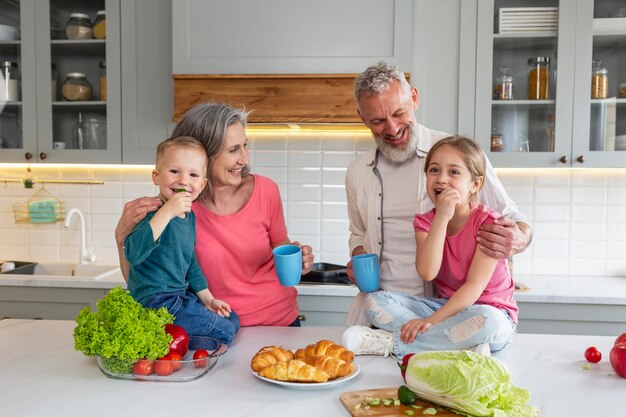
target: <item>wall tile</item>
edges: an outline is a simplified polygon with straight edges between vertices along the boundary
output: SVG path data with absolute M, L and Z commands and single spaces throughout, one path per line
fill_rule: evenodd
M 322 219 L 321 230 L 321 235 L 344 235 L 349 236 L 349 222 L 347 219 L 343 220 L 333 219 Z
M 293 149 L 306 150 L 320 150 L 322 146 L 322 140 L 320 134 L 316 132 L 306 132 L 296 135 L 298 136 L 290 136 L 288 143 L 288 147 L 291 151 Z
M 319 235 L 321 227 L 320 224 L 321 223 L 319 218 L 289 218 L 287 222 L 288 231 L 290 235 Z
M 305 167 L 301 168 L 288 168 L 287 172 L 288 178 L 288 183 L 293 184 L 320 184 L 321 180 L 321 171 L 319 167 Z
M 287 159 L 287 150 L 262 150 L 254 149 L 254 165 L 258 166 L 281 167 L 286 165 Z
M 290 150 L 287 155 L 288 159 L 288 167 L 315 167 L 319 169 L 321 162 L 321 151 L 310 151 Z
M 534 171 L 534 185 L 539 187 L 546 186 L 553 186 L 567 188 L 570 186 L 571 171 L 569 170 L 538 169 Z
M 552 275 L 561 276 L 569 274 L 568 259 L 566 258 L 541 258 L 539 259 L 533 259 L 532 274 L 539 275 Z
M 506 191 L 509 196 L 518 206 L 518 207 L 522 204 L 533 204 L 533 188 L 528 186 L 524 187 L 518 186 L 506 186 Z
M 608 191 L 608 204 L 615 205 L 622 205 L 626 204 L 626 187 L 611 187 Z
M 326 140 L 322 140 L 322 149 L 326 150 L 354 151 L 356 149 L 355 144 L 356 144 L 355 137 L 350 134 L 341 134 L 335 137 L 329 138 Z
M 91 192 L 91 196 L 97 198 L 121 198 L 123 195 L 123 182 L 108 182 L 104 184 L 96 186 L 92 186 Z
M 594 169 L 592 170 L 571 170 L 571 185 L 574 187 L 582 186 L 589 187 L 607 187 L 607 169 Z
M 571 187 L 571 204 L 606 204 L 607 200 L 607 188 L 587 187 Z
M 348 236 L 323 236 L 321 240 L 322 243 L 321 250 L 325 252 L 337 252 L 346 251 L 347 253 L 348 247 Z
M 317 218 L 321 217 L 321 202 L 293 202 L 289 201 L 287 205 L 289 213 L 289 217 L 294 218 Z
M 347 204 L 343 203 L 339 203 L 323 202 L 322 205 L 322 217 L 326 219 L 348 219 L 347 210 Z
M 612 223 L 617 223 L 626 222 L 626 205 L 616 205 L 618 206 L 609 205 L 607 208 L 607 222 Z
M 570 209 L 571 215 L 571 221 L 578 222 L 582 222 L 605 223 L 607 218 L 607 206 L 603 205 L 572 205 Z
M 287 197 L 288 201 L 311 201 L 316 202 L 321 200 L 321 188 L 319 185 L 301 184 L 289 184 L 287 187 Z
M 255 166 L 252 172 L 272 179 L 272 180 L 278 184 L 283 184 L 288 182 L 287 167 L 263 167 Z
M 569 223 L 565 222 L 561 223 L 545 223 L 537 221 L 534 224 L 534 240 L 547 239 L 569 239 Z
M 322 151 L 322 163 L 324 167 L 335 167 L 346 168 L 355 157 L 355 152 L 328 151 Z
M 604 259 L 606 254 L 605 245 L 606 247 L 605 241 L 586 241 L 572 240 L 570 243 L 570 257 L 573 259 Z
M 569 268 L 570 274 L 582 276 L 588 276 L 593 277 L 605 274 L 605 263 L 603 259 L 586 259 L 570 258 Z
M 570 205 L 549 205 L 535 205 L 534 216 L 534 222 L 565 222 L 569 221 L 570 217 Z
M 546 240 L 536 239 L 533 244 L 533 259 L 548 258 L 564 258 L 568 257 L 569 247 L 567 240 Z
M 604 241 L 606 238 L 606 227 L 602 224 L 588 223 L 580 222 L 570 223 L 570 239 L 575 240 L 587 240 Z
M 626 240 L 626 223 L 617 223 L 613 224 L 608 222 L 607 227 L 607 240 L 611 242 L 614 241 L 622 241 Z
M 535 204 L 543 205 L 548 204 L 568 204 L 570 201 L 570 189 L 567 187 L 548 187 L 543 186 L 539 187 L 536 187 L 535 190 L 534 200 Z
M 322 183 L 324 184 L 345 185 L 345 177 L 347 168 L 336 168 L 322 167 Z
M 324 185 L 322 188 L 322 201 L 327 202 L 346 202 L 346 195 L 344 186 L 334 185 Z

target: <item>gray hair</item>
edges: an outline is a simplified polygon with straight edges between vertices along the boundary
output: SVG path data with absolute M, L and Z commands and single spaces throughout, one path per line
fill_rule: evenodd
M 174 129 L 170 137 L 187 136 L 193 137 L 203 144 L 206 151 L 208 160 L 207 173 L 209 180 L 201 196 L 205 198 L 212 195 L 212 190 L 210 178 L 211 169 L 216 157 L 218 156 L 224 143 L 227 129 L 230 125 L 239 122 L 245 127 L 247 123 L 247 119 L 248 113 L 241 109 L 236 109 L 224 104 L 211 102 L 207 102 L 196 105 L 184 114 Z M 249 175 L 249 168 L 247 165 L 242 171 L 242 177 Z
M 382 93 L 389 90 L 391 82 L 395 80 L 399 81 L 405 92 L 410 93 L 411 87 L 407 81 L 404 74 L 398 66 L 390 65 L 383 61 L 381 61 L 369 67 L 356 78 L 355 85 L 355 96 L 357 104 L 362 95 Z

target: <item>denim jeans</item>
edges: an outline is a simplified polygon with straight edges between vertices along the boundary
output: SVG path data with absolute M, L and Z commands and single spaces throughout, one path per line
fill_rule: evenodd
M 188 291 L 184 294 L 176 293 L 163 293 L 154 295 L 147 303 L 146 307 L 157 309 L 164 306 L 175 318 L 174 324 L 181 326 L 185 329 L 190 337 L 189 349 L 194 350 L 200 349 L 215 350 L 221 343 L 229 346 L 240 327 L 239 317 L 233 310 L 228 318 L 223 317 L 207 309 L 193 293 Z
M 470 349 L 479 344 L 488 343 L 492 352 L 500 350 L 507 346 L 511 342 L 516 330 L 516 325 L 509 317 L 507 312 L 488 305 L 475 304 L 464 309 L 455 315 L 437 324 L 433 325 L 424 333 L 420 333 L 413 342 L 406 344 L 399 338 L 402 325 L 411 320 L 420 318 L 425 319 L 429 317 L 446 303 L 448 299 L 418 297 L 396 292 L 378 291 L 365 296 L 366 312 L 369 321 L 375 326 L 393 333 L 393 345 L 394 353 L 400 358 L 406 354 L 430 350 L 455 350 Z

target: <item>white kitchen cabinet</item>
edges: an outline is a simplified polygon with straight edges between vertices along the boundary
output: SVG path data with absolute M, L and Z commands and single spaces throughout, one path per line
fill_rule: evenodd
M 626 19 L 608 19 L 609 15 L 624 3 L 617 0 L 538 1 L 478 0 L 463 3 L 461 49 L 476 49 L 475 66 L 470 62 L 462 62 L 461 81 L 476 87 L 462 90 L 459 96 L 459 127 L 461 132 L 473 132 L 495 167 L 626 167 L 626 98 L 617 98 L 619 83 L 626 74 Z M 501 27 L 500 13 L 512 7 L 526 7 L 525 12 L 538 7 L 553 7 L 557 9 L 558 22 L 555 28 L 537 28 L 533 31 L 515 29 L 516 25 L 536 25 L 551 21 L 550 17 L 534 18 L 516 16 L 508 27 Z M 536 57 L 549 57 L 550 67 L 545 78 L 548 82 L 548 96 L 537 99 L 530 94 L 528 87 L 532 78 L 528 61 Z M 608 70 L 609 79 L 607 99 L 591 99 L 592 61 L 600 58 Z M 507 66 L 513 78 L 513 99 L 499 99 L 494 96 L 494 88 L 502 66 Z M 610 31 L 598 29 L 604 25 L 610 25 Z M 460 112 L 469 108 L 475 111 Z
M 21 101 L 5 103 L 0 115 L 0 133 L 2 137 L 1 162 L 35 162 L 58 163 L 72 162 L 89 163 L 120 163 L 121 157 L 120 41 L 120 5 L 119 0 L 53 0 L 47 1 L 23 0 L 19 2 L 5 2 L 9 14 L 2 15 L 20 28 L 21 40 L 13 42 L 0 42 L 0 52 L 5 58 L 19 60 L 21 76 Z M 66 38 L 64 29 L 71 13 L 79 12 L 88 15 L 92 21 L 99 10 L 106 10 L 106 39 L 92 39 L 70 40 Z M 88 101 L 65 101 L 60 90 L 67 74 L 73 72 L 84 73 L 92 87 L 92 95 Z M 106 82 L 100 83 L 100 62 L 106 66 Z M 81 135 L 76 135 L 79 117 L 82 121 Z M 53 63 L 56 70 L 56 77 L 52 69 Z M 101 89 L 106 91 L 106 99 Z
M 302 73 L 357 73 L 381 58 L 407 69 L 411 64 L 412 0 L 344 0 L 340 1 L 324 0 L 312 2 L 308 0 L 265 0 L 261 2 L 240 0 L 223 1 L 213 0 L 173 0 L 173 74 L 231 74 Z
M 347 296 L 343 295 L 339 296 L 333 295 L 327 295 L 307 295 L 299 294 L 297 299 L 300 311 L 300 317 L 301 325 L 306 327 L 313 326 L 321 326 L 342 327 L 346 326 L 347 315 L 354 296 Z

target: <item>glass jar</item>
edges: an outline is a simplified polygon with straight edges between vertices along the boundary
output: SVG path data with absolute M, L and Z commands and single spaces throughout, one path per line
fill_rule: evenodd
M 107 62 L 101 61 L 100 60 L 99 67 L 99 92 L 100 96 L 99 97 L 101 101 L 106 101 L 107 99 L 107 92 L 106 90 L 107 86 L 106 63 Z
M 64 99 L 68 101 L 87 101 L 91 99 L 92 93 L 92 87 L 86 78 L 86 74 L 76 72 L 74 73 L 68 73 L 64 82 L 63 81 L 61 92 Z
M 617 94 L 619 98 L 626 98 L 626 76 L 624 76 L 619 86 L 618 93 L 619 94 Z
M 491 152 L 501 152 L 503 149 L 503 136 L 499 133 L 497 133 L 495 128 L 494 127 L 491 136 L 491 141 L 490 148 Z
M 19 101 L 19 78 L 18 65 L 16 62 L 8 61 L 0 61 L 0 103 L 8 101 Z
M 608 73 L 607 69 L 603 66 L 602 61 L 598 60 L 594 60 L 592 63 L 592 72 L 591 95 L 591 99 L 602 99 L 607 98 L 608 94 Z
M 513 100 L 513 78 L 509 71 L 508 66 L 501 66 L 499 75 L 497 77 L 494 89 L 494 100 Z
M 52 101 L 56 101 L 57 93 L 57 72 L 55 63 L 51 63 L 51 99 Z
M 529 67 L 528 82 L 528 100 L 548 100 L 549 98 L 550 57 L 533 57 L 528 60 Z
M 68 40 L 93 39 L 93 34 L 92 25 L 88 15 L 80 13 L 72 13 L 65 27 L 65 33 Z
M 547 119 L 546 137 L 547 141 L 546 146 L 546 151 L 550 152 L 554 152 L 555 148 L 555 114 L 548 114 Z
M 95 39 L 106 39 L 106 11 L 101 10 L 97 12 L 96 20 L 94 20 L 93 29 L 93 35 Z

